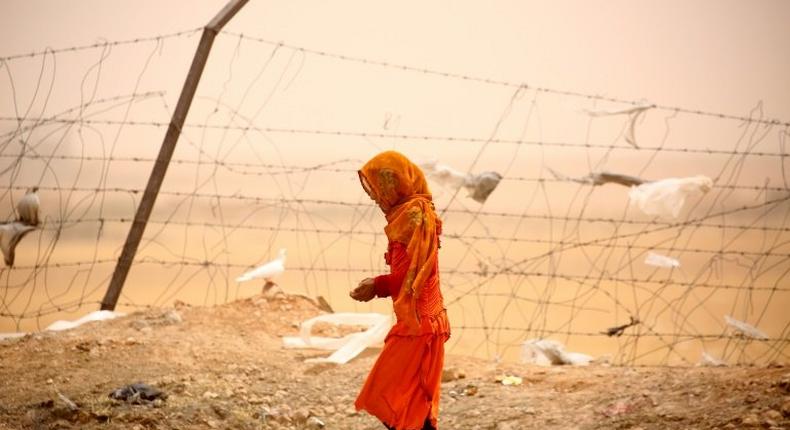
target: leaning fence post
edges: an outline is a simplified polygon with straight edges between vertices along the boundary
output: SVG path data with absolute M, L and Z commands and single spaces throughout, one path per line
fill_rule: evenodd
M 114 310 L 144 232 L 177 142 L 210 52 L 215 37 L 225 24 L 246 4 L 249 0 L 231 0 L 203 29 L 202 35 L 178 101 L 140 203 L 108 288 L 101 304 L 101 310 Z

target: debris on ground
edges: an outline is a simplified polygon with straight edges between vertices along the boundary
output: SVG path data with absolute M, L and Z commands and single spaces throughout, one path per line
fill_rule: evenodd
M 156 388 L 143 383 L 133 383 L 115 390 L 109 394 L 109 397 L 113 399 L 127 402 L 133 404 L 143 404 L 152 402 L 158 399 L 164 400 L 167 399 L 167 394 Z

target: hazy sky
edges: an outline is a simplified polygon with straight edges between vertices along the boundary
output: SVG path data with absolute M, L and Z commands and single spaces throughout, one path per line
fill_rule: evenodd
M 229 30 L 329 51 L 480 76 L 525 82 L 534 85 L 635 99 L 644 98 L 657 103 L 741 114 L 762 99 L 767 116 L 790 121 L 790 2 L 779 0 L 751 2 L 742 0 L 602 1 L 445 1 L 435 2 L 413 1 L 387 2 L 357 1 L 274 1 L 252 0 L 228 26 Z M 3 0 L 0 10 L 0 56 L 60 47 L 173 32 L 203 25 L 224 5 L 225 1 L 191 0 L 72 0 Z

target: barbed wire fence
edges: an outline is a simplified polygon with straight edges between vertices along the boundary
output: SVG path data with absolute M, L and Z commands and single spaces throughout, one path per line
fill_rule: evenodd
M 697 363 L 702 352 L 730 364 L 760 364 L 787 360 L 789 352 L 790 188 L 787 177 L 789 122 L 764 117 L 760 104 L 742 116 L 477 77 L 324 51 L 223 31 L 218 39 L 121 298 L 120 310 L 171 305 L 176 300 L 205 305 L 221 304 L 260 292 L 258 287 L 233 281 L 241 273 L 273 257 L 281 246 L 288 249 L 287 271 L 278 282 L 286 291 L 325 297 L 336 310 L 388 310 L 387 303 L 356 304 L 346 294 L 361 278 L 385 272 L 383 218 L 359 187 L 355 171 L 378 150 L 396 148 L 417 161 L 439 160 L 464 172 L 497 171 L 504 179 L 484 203 L 467 198 L 461 190 L 430 182 L 445 228 L 440 259 L 442 288 L 454 330 L 449 351 L 498 359 L 517 359 L 523 341 L 548 338 L 617 364 L 687 365 Z M 200 29 L 158 36 L 0 57 L 0 178 L 3 182 L 0 200 L 7 221 L 13 220 L 15 203 L 29 188 L 38 187 L 44 223 L 18 244 L 15 266 L 0 269 L 0 331 L 40 329 L 51 321 L 96 310 L 109 281 L 169 119 L 187 57 Z M 647 216 L 629 203 L 627 187 L 592 183 L 587 176 L 604 170 L 651 180 L 704 174 L 713 180 L 711 191 L 690 197 L 678 217 Z M 450 94 L 466 94 L 472 122 L 459 126 L 454 109 L 428 109 L 429 119 L 420 104 Z M 648 253 L 660 253 L 678 260 L 678 267 L 658 267 L 644 264 Z M 765 338 L 734 329 L 725 316 L 749 323 L 765 334 Z M 636 108 L 638 115 L 613 111 Z

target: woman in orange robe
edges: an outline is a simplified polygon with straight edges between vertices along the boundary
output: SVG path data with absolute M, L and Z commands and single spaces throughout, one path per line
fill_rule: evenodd
M 384 230 L 389 240 L 385 259 L 392 273 L 363 280 L 350 294 L 355 300 L 368 301 L 375 297 L 392 297 L 396 322 L 387 335 L 384 347 L 366 380 L 355 403 L 357 410 L 365 410 L 379 419 L 391 430 L 438 429 L 438 418 L 441 376 L 444 358 L 444 344 L 450 335 L 450 328 L 439 285 L 438 262 L 439 236 L 441 232 L 441 222 L 435 212 L 430 192 L 422 171 L 399 152 L 389 151 L 378 154 L 365 165 L 358 173 L 363 187 L 384 212 L 388 223 Z

